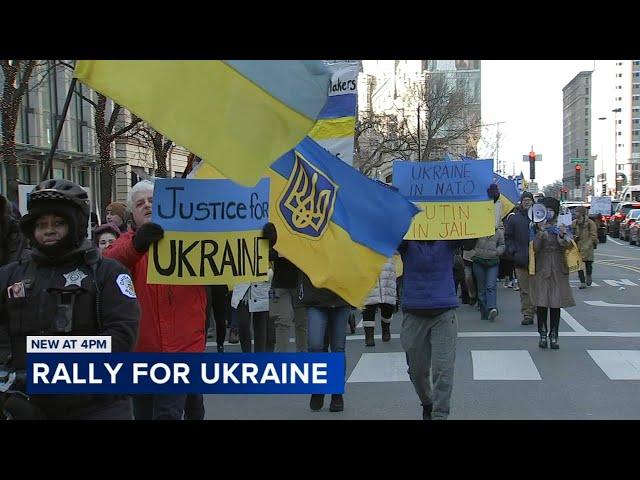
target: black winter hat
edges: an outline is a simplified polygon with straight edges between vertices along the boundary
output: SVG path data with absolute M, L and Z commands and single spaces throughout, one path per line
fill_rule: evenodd
M 533 194 L 531 192 L 525 191 L 524 191 L 521 196 L 520 201 L 521 201 L 526 198 L 531 198 L 529 199 L 534 200 Z
M 537 202 L 543 205 L 547 208 L 551 208 L 554 212 L 554 217 L 557 217 L 559 213 L 560 207 L 560 203 L 558 199 L 551 197 L 545 197 L 541 199 Z

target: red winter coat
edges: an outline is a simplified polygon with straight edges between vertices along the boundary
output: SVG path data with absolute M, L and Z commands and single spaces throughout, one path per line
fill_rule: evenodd
M 117 260 L 130 270 L 141 311 L 139 335 L 135 351 L 140 352 L 201 352 L 205 350 L 206 329 L 206 313 L 207 298 L 204 286 L 187 286 L 147 284 L 147 273 L 148 253 L 139 253 L 133 246 L 134 232 L 129 231 L 124 233 L 109 247 L 103 252 L 103 256 Z

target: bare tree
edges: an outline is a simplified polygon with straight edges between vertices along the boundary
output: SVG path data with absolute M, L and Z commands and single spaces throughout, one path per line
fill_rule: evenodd
M 119 115 L 124 114 L 124 112 L 119 104 L 113 102 L 113 108 L 109 114 L 107 114 L 107 99 L 104 95 L 97 93 L 97 103 L 85 97 L 82 97 L 94 106 L 94 118 L 96 135 L 99 152 L 100 165 L 101 203 L 99 211 L 104 212 L 107 206 L 111 201 L 113 178 L 115 174 L 115 168 L 111 153 L 112 144 L 116 139 L 121 138 L 143 120 L 133 114 L 130 121 L 121 121 L 118 129 L 116 129 L 116 124 Z
M 561 191 L 563 187 L 562 181 L 558 180 L 551 184 L 547 185 L 543 188 L 543 192 L 546 197 L 551 197 L 559 199 L 561 198 Z
M 450 150 L 452 145 L 459 145 L 464 146 L 466 156 L 477 157 L 476 147 L 480 134 L 480 120 L 475 101 L 468 87 L 468 80 L 464 78 L 453 78 L 445 72 L 438 72 L 425 74 L 424 80 L 416 84 L 415 88 L 411 89 L 407 100 L 409 104 L 417 105 L 419 122 L 414 125 L 408 123 L 408 132 L 412 148 L 416 154 L 415 158 L 422 160 L 433 160 L 440 157 Z M 424 117 L 420 116 L 420 111 L 424 112 Z M 420 124 L 419 131 L 417 125 Z
M 172 147 L 175 145 L 173 141 L 165 137 L 145 123 L 138 124 L 138 125 L 133 136 L 141 140 L 144 145 L 149 147 L 153 150 L 155 166 L 155 175 L 159 177 L 168 178 L 167 159 Z
M 355 145 L 354 166 L 364 174 L 368 176 L 379 167 L 388 162 L 397 158 L 408 159 L 411 153 L 410 143 L 406 133 L 405 123 L 398 124 L 397 116 L 386 114 L 378 114 L 368 111 L 359 116 L 355 130 Z
M 7 180 L 8 193 L 7 197 L 11 201 L 18 202 L 17 165 L 17 159 L 15 137 L 20 107 L 23 97 L 28 90 L 30 80 L 37 64 L 37 60 L 0 60 L 3 76 L 3 84 L 2 97 L 0 101 L 0 111 L 2 123 L 2 142 L 0 146 L 0 157 L 4 161 Z

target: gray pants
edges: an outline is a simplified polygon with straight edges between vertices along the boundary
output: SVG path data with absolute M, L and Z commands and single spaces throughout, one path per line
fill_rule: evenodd
M 515 269 L 519 287 L 520 288 L 521 310 L 524 319 L 533 319 L 536 311 L 536 306 L 531 304 L 530 297 L 530 277 L 529 272 L 527 268 L 516 267 Z
M 457 329 L 457 322 L 455 311 L 451 309 L 435 317 L 423 317 L 404 312 L 403 317 L 401 336 L 401 344 L 406 353 L 409 375 L 417 394 L 423 405 L 433 404 L 431 416 L 433 420 L 446 420 L 449 414 L 454 375 L 454 367 L 456 351 Z
M 295 334 L 296 352 L 307 352 L 307 331 L 306 308 L 302 307 L 298 308 L 293 308 L 293 297 L 296 293 L 296 289 L 273 288 L 270 296 L 269 315 L 273 320 L 275 328 L 275 343 L 274 352 L 286 352 L 289 350 L 290 328 L 292 324 L 295 324 Z

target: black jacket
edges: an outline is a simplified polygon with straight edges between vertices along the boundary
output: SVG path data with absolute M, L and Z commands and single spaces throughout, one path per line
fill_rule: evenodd
M 529 258 L 529 229 L 530 221 L 528 217 L 527 212 L 520 207 L 515 213 L 507 217 L 505 224 L 505 252 L 503 256 L 506 260 L 510 260 L 514 262 L 517 267 L 524 268 L 528 268 Z
M 338 295 L 330 290 L 323 288 L 318 288 L 313 285 L 307 275 L 303 272 L 299 270 L 298 281 L 298 298 L 299 304 L 305 307 L 346 307 L 350 306 L 349 303 L 344 300 Z
M 20 371 L 26 368 L 26 336 L 31 335 L 111 335 L 113 352 L 128 352 L 133 350 L 137 340 L 140 311 L 129 272 L 117 261 L 101 257 L 99 252 L 88 240 L 82 246 L 58 258 L 49 258 L 36 251 L 26 251 L 21 260 L 0 268 L 0 345 L 8 346 L 11 355 L 10 368 Z M 103 405 L 105 398 L 98 399 L 90 395 L 45 395 L 32 397 L 33 401 L 47 414 L 47 418 L 64 418 L 75 409 L 88 408 L 95 400 Z M 0 359 L 0 363 L 8 363 L 4 354 Z M 71 329 L 65 332 L 65 322 Z M 7 289 L 15 285 L 10 294 Z

